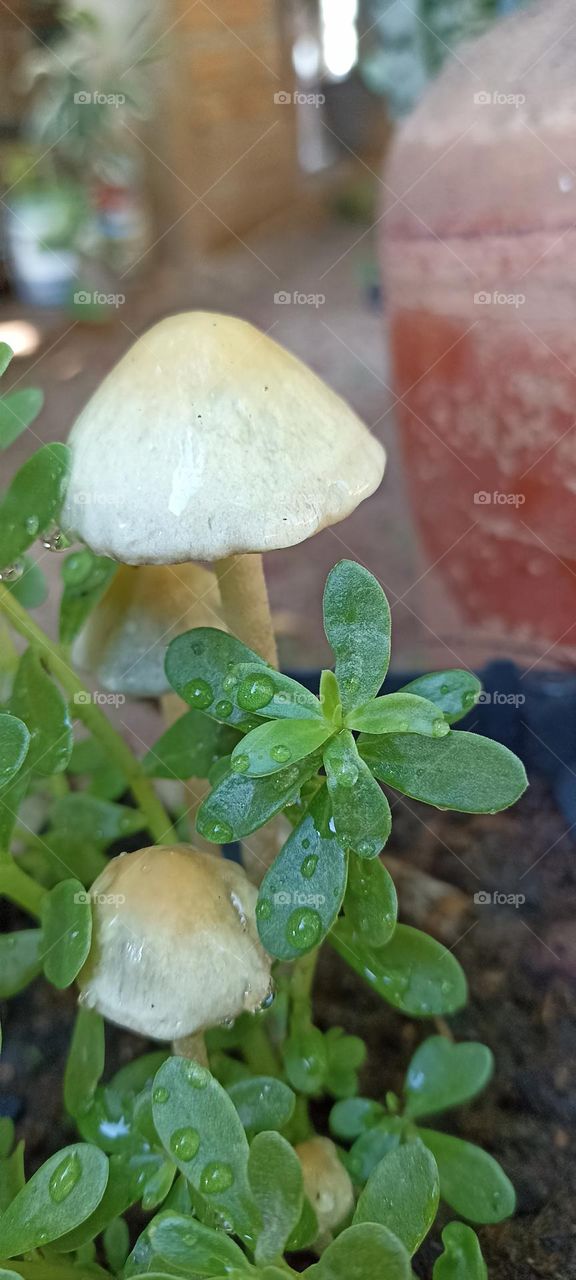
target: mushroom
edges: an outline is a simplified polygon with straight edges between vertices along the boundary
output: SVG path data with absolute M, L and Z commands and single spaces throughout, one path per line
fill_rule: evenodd
M 295 1147 L 302 1169 L 305 1193 L 315 1211 L 318 1223 L 319 1233 L 316 1244 L 323 1247 L 329 1242 L 327 1238 L 344 1220 L 352 1210 L 354 1203 L 354 1193 L 351 1180 L 338 1155 L 337 1146 L 329 1139 L 318 1135 L 299 1144 Z
M 215 561 L 224 610 L 230 630 L 273 665 L 276 652 L 260 552 L 294 545 L 350 514 L 381 483 L 386 453 L 349 406 L 300 361 L 247 322 L 231 316 L 192 311 L 163 319 L 133 345 L 91 398 L 70 432 L 71 472 L 62 521 L 65 529 L 77 535 L 94 551 L 130 565 L 183 563 L 192 559 Z
M 102 689 L 138 697 L 158 697 L 169 692 L 170 687 L 163 669 L 167 646 L 174 637 L 193 627 L 212 626 L 223 628 L 220 612 L 221 603 L 216 578 L 212 573 L 195 563 L 173 566 L 121 567 L 102 598 L 93 610 L 73 646 L 72 657 L 77 666 L 92 673 Z
M 227 1024 L 244 1011 L 257 1012 L 271 997 L 271 960 L 259 942 L 255 914 L 257 892 L 240 866 L 183 844 L 166 847 L 150 847 L 114 858 L 92 885 L 93 934 L 90 954 L 78 978 L 81 1002 L 115 1023 L 147 1037 L 159 1040 L 181 1042 L 212 1026 Z

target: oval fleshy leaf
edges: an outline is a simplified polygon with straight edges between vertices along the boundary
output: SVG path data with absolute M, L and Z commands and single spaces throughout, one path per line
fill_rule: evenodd
M 262 1219 L 262 1227 L 257 1240 L 255 1258 L 257 1265 L 269 1263 L 283 1254 L 288 1240 L 300 1221 L 304 1199 L 302 1167 L 294 1148 L 277 1132 L 263 1132 L 255 1137 L 251 1145 L 248 1163 L 248 1177 L 252 1193 Z
M 62 567 L 63 590 L 60 603 L 59 632 L 60 641 L 66 645 L 71 644 L 83 626 L 95 606 L 104 594 L 118 570 L 118 564 L 107 557 L 94 555 L 87 547 L 79 551 L 72 552 L 64 561 Z
M 448 724 L 453 724 L 468 714 L 475 704 L 482 689 L 481 681 L 469 671 L 455 669 L 423 675 L 408 683 L 400 692 L 415 694 L 431 701 L 439 708 Z
M 236 1082 L 228 1086 L 227 1091 L 234 1104 L 244 1128 L 252 1134 L 270 1130 L 281 1130 L 287 1125 L 293 1114 L 296 1099 L 292 1090 L 281 1081 L 272 1077 L 254 1076 Z
M 142 765 L 148 776 L 186 780 L 190 778 L 207 778 L 214 764 L 221 758 L 230 754 L 240 738 L 236 730 L 211 719 L 202 712 L 191 710 L 183 715 L 161 736 L 143 759 Z
M 278 959 L 293 960 L 318 946 L 331 927 L 339 912 L 346 886 L 347 857 L 339 840 L 330 827 L 326 793 L 323 787 L 312 802 L 308 812 L 291 834 L 261 884 L 256 912 L 259 935 L 265 949 Z
M 378 779 L 410 797 L 441 808 L 472 813 L 495 813 L 514 804 L 528 786 L 524 765 L 510 750 L 501 744 L 473 733 L 452 730 L 444 739 L 434 741 L 410 734 L 385 736 L 363 735 L 358 742 L 359 751 L 371 770 Z
M 409 926 L 397 925 L 391 941 L 384 947 L 375 948 L 352 932 L 345 919 L 338 921 L 330 936 L 330 941 L 355 971 L 359 973 L 376 992 L 401 1012 L 414 1017 L 431 1017 L 454 1012 L 466 1003 L 467 985 L 463 970 L 453 954 L 433 938 Z
M 431 1036 L 421 1044 L 412 1058 L 408 1068 L 405 1084 L 406 1107 L 404 1113 L 412 1119 L 440 1112 L 468 1101 L 487 1085 L 493 1070 L 493 1055 L 488 1047 L 479 1042 L 453 1043 L 444 1036 Z
M 439 709 L 430 701 L 411 693 L 398 692 L 374 699 L 348 713 L 346 720 L 347 726 L 355 730 L 381 735 L 390 733 L 415 734 L 436 738 L 444 737 L 449 731 L 449 727 Z
M 435 1160 L 421 1142 L 417 1141 L 399 1147 L 387 1154 L 375 1168 L 359 1198 L 353 1219 L 354 1223 L 378 1222 L 385 1226 L 400 1239 L 412 1257 L 428 1233 L 436 1216 L 440 1194 L 439 1178 Z
M 165 663 L 165 669 L 170 685 L 188 705 L 223 723 L 238 724 L 246 720 L 246 712 L 233 704 L 232 695 L 237 686 L 234 670 L 239 663 L 260 664 L 264 673 L 270 669 L 262 659 L 233 636 L 214 628 L 196 628 L 175 638 L 168 647 Z
M 43 938 L 41 929 L 29 929 L 0 935 L 0 999 L 6 999 L 20 992 L 41 972 Z
M 390 806 L 384 793 L 367 766 L 358 753 L 355 741 L 349 730 L 343 730 L 325 746 L 323 757 L 336 832 L 345 849 L 356 854 L 361 858 L 374 858 L 379 854 L 389 838 L 392 825 Z
M 320 718 L 322 714 L 320 703 L 317 697 L 297 681 L 272 668 L 267 668 L 263 671 L 261 662 L 257 663 L 239 663 L 231 674 L 238 681 L 232 695 L 235 702 L 244 715 L 255 715 L 275 719 L 309 719 L 313 717 Z
M 239 1246 L 222 1231 L 217 1231 L 190 1216 L 164 1211 L 151 1222 L 148 1229 L 150 1245 L 155 1256 L 175 1269 L 176 1274 L 220 1277 L 251 1270 L 248 1259 Z
M 57 989 L 63 989 L 71 985 L 85 962 L 90 949 L 92 929 L 92 913 L 89 894 L 78 880 L 69 879 L 59 882 L 50 892 L 43 903 L 42 924 L 43 928 L 44 974 Z
M 315 753 L 335 730 L 322 718 L 309 718 L 301 720 L 277 720 L 259 726 L 248 734 L 234 749 L 231 759 L 232 771 L 251 777 L 269 776 Z
M 84 1115 L 91 1105 L 105 1065 L 105 1052 L 104 1023 L 102 1017 L 95 1011 L 85 1008 L 80 1008 L 77 1015 L 66 1065 L 64 1080 L 64 1098 L 66 1109 L 71 1116 Z
M 0 1256 L 5 1259 L 27 1253 L 63 1236 L 90 1216 L 102 1199 L 108 1179 L 108 1161 L 105 1155 L 95 1147 L 80 1142 L 58 1152 L 42 1165 L 11 1203 L 0 1219 Z
M 104 846 L 116 840 L 142 831 L 146 825 L 146 817 L 138 810 L 101 799 L 84 793 L 72 793 L 58 800 L 52 809 L 52 823 L 63 837 L 70 834 L 78 841 L 84 839 L 93 845 Z
M 337 728 L 342 728 L 343 716 L 339 685 L 334 671 L 327 669 L 322 671 L 320 683 L 320 703 L 322 716 Z
M 70 451 L 64 444 L 55 443 L 42 446 L 18 471 L 0 504 L 0 567 L 6 568 L 15 562 L 58 515 L 62 504 L 69 465 Z
M 25 723 L 15 715 L 0 712 L 0 785 L 5 785 L 21 768 L 28 752 L 30 741 L 30 734 Z
M 231 1221 L 237 1234 L 252 1235 L 255 1224 L 254 1210 L 247 1177 L 247 1167 L 249 1148 L 244 1129 L 233 1103 L 224 1089 L 205 1068 L 195 1062 L 172 1056 L 160 1068 L 155 1078 L 152 1092 L 154 1122 L 160 1138 L 171 1158 L 200 1195 L 205 1198 L 209 1206 Z
M 482 1149 L 461 1139 L 447 1135 L 441 1132 L 423 1128 L 418 1130 L 418 1135 L 432 1153 L 438 1165 L 441 1197 L 460 1215 L 478 1224 L 494 1224 L 512 1215 L 515 1209 L 515 1192 L 512 1184 L 496 1160 Z
M 409 1256 L 400 1239 L 386 1227 L 376 1222 L 367 1222 L 351 1226 L 343 1231 L 324 1251 L 319 1262 L 307 1269 L 308 1280 L 366 1280 L 370 1278 L 385 1280 L 410 1280 L 411 1272 Z
M 474 1231 L 464 1223 L 452 1222 L 442 1232 L 442 1240 L 444 1251 L 434 1264 L 433 1273 L 433 1280 L 488 1280 L 488 1271 L 482 1255 L 479 1241 Z
M 335 1136 L 350 1141 L 376 1126 L 378 1121 L 386 1117 L 385 1108 L 379 1103 L 371 1099 L 363 1097 L 354 1097 L 336 1102 L 330 1113 L 330 1130 Z
M 378 948 L 387 944 L 393 935 L 397 921 L 398 903 L 395 885 L 387 869 L 379 859 L 367 860 L 350 855 L 349 870 L 346 894 L 344 902 L 345 914 L 352 931 L 361 938 L 365 937 L 372 947 Z
M 325 633 L 336 658 L 335 672 L 339 685 L 344 712 L 363 704 L 378 693 L 388 670 L 390 655 L 391 622 L 388 601 L 377 580 L 362 565 L 344 559 L 334 567 L 328 576 L 325 588 L 323 604 Z
M 347 1155 L 346 1166 L 355 1185 L 363 1187 L 383 1158 L 401 1145 L 404 1135 L 404 1127 L 403 1120 L 396 1116 L 386 1116 L 376 1126 L 359 1135 Z
M 246 837 L 261 827 L 278 812 L 298 799 L 302 785 L 316 773 L 320 762 L 319 758 L 311 756 L 273 775 L 262 778 L 252 778 L 229 772 L 216 785 L 199 809 L 196 823 L 198 832 L 206 839 L 217 844 L 221 844 Z
M 64 771 L 71 756 L 73 741 L 72 728 L 67 703 L 45 668 L 37 651 L 28 648 L 21 658 L 16 675 L 10 706 L 13 713 L 23 719 L 30 731 L 30 742 L 27 759 L 27 768 L 44 776 Z

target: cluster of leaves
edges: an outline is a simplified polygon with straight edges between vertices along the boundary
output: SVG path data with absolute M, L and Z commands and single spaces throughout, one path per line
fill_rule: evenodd
M 46 595 L 41 569 L 26 555 L 38 535 L 51 549 L 64 543 L 56 528 L 70 458 L 64 445 L 46 445 L 20 469 L 0 502 L 0 608 L 30 642 L 20 657 L 6 632 L 0 663 L 0 893 L 25 909 L 36 923 L 0 938 L 0 999 L 15 995 L 41 973 L 59 991 L 73 984 L 91 948 L 92 914 L 88 889 L 121 843 L 135 834 L 150 843 L 154 779 L 208 778 L 213 786 L 198 815 L 198 830 L 215 845 L 246 839 L 277 815 L 285 814 L 292 831 L 261 885 L 256 915 L 261 939 L 276 965 L 277 999 L 272 1009 L 207 1034 L 210 1071 L 162 1051 L 145 1055 L 106 1079 L 104 1027 L 98 1013 L 81 1007 L 74 1029 L 64 1083 L 64 1103 L 81 1139 L 54 1155 L 26 1182 L 21 1142 L 14 1148 L 11 1121 L 0 1124 L 0 1280 L 104 1277 L 253 1277 L 275 1280 L 292 1273 L 285 1252 L 300 1271 L 319 1231 L 313 1205 L 307 1199 L 295 1145 L 313 1134 L 308 1101 L 330 1098 L 332 1134 L 351 1148 L 338 1150 L 358 1193 L 354 1213 L 309 1269 L 311 1280 L 410 1279 L 411 1258 L 435 1221 L 440 1198 L 469 1223 L 497 1222 L 513 1210 L 512 1187 L 494 1160 L 471 1145 L 420 1125 L 420 1120 L 473 1097 L 490 1076 L 491 1057 L 483 1045 L 454 1045 L 439 1036 L 425 1041 L 410 1064 L 402 1103 L 388 1094 L 383 1105 L 357 1096 L 365 1044 L 336 1026 L 323 1033 L 312 1021 L 307 966 L 325 938 L 383 999 L 408 1016 L 449 1015 L 466 1001 L 466 978 L 453 954 L 421 932 L 398 923 L 395 885 L 378 856 L 391 834 L 391 808 L 382 785 L 435 806 L 467 812 L 494 812 L 516 801 L 527 781 L 521 763 L 502 746 L 451 727 L 473 707 L 480 685 L 468 671 L 422 676 L 397 694 L 380 695 L 390 658 L 390 610 L 380 586 L 363 567 L 344 561 L 329 574 L 324 599 L 325 630 L 336 661 L 321 677 L 319 696 L 270 667 L 231 635 L 209 629 L 194 630 L 172 642 L 166 660 L 167 678 L 189 708 L 139 762 L 99 714 L 69 664 L 69 646 L 110 582 L 117 566 L 85 549 L 72 550 L 63 563 L 58 647 L 24 614 Z M 486 1274 L 476 1234 L 465 1222 L 447 1225 L 433 1280 L 484 1280 Z M 0 448 L 9 445 L 32 421 L 42 402 L 36 392 L 15 392 L 0 400 Z M 132 1250 L 124 1214 L 136 1204 L 151 1218 Z M 10 354 L 0 346 L 0 373 Z M 180 819 L 180 838 L 192 835 Z

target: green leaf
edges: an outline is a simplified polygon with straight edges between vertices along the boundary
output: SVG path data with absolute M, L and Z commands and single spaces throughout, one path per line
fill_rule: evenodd
M 438 1172 L 434 1159 L 420 1142 L 413 1142 L 390 1152 L 375 1168 L 359 1198 L 353 1219 L 354 1223 L 378 1222 L 385 1226 L 397 1236 L 411 1255 L 415 1253 L 431 1228 L 437 1213 L 440 1191 Z
M 323 713 L 317 697 L 298 682 L 272 668 L 263 669 L 261 661 L 256 663 L 239 663 L 230 675 L 238 681 L 232 696 L 240 710 L 246 715 L 255 715 L 276 719 L 308 719 L 312 717 L 321 718 Z
M 33 388 L 17 389 L 0 399 L 0 451 L 9 447 L 36 418 L 42 409 L 44 398 L 43 392 L 39 389 Z
M 64 1100 L 66 1109 L 72 1117 L 86 1112 L 92 1103 L 98 1083 L 103 1073 L 105 1062 L 105 1048 L 104 1025 L 102 1017 L 94 1011 L 86 1008 L 80 1008 L 77 1014 L 70 1049 L 67 1060 L 64 1079 Z
M 78 880 L 70 879 L 59 882 L 50 892 L 43 904 L 42 921 L 44 944 L 44 974 L 57 989 L 64 989 L 73 982 L 86 960 L 90 949 L 92 929 L 92 914 L 89 895 Z
M 108 1179 L 108 1162 L 104 1154 L 94 1147 L 79 1142 L 56 1153 L 38 1170 L 14 1199 L 0 1219 L 0 1255 L 4 1258 L 11 1258 L 31 1251 L 61 1237 L 87 1219 L 102 1199 Z
M 499 1222 L 513 1214 L 515 1209 L 515 1193 L 512 1184 L 496 1160 L 480 1148 L 463 1140 L 429 1129 L 419 1129 L 417 1133 L 436 1159 L 440 1176 L 440 1190 L 442 1198 L 461 1216 L 479 1224 L 491 1224 Z
M 286 1246 L 286 1252 L 294 1252 L 309 1248 L 317 1240 L 319 1232 L 318 1220 L 314 1209 L 309 1199 L 305 1195 L 301 1216 L 295 1229 L 291 1234 Z M 272 1273 L 276 1268 L 264 1268 L 263 1277 L 272 1279 Z
M 6 343 L 0 341 L 0 378 L 4 373 L 13 359 L 14 353 L 10 346 Z
M 468 713 L 475 704 L 482 687 L 478 678 L 469 671 L 457 669 L 432 673 L 418 677 L 405 686 L 400 692 L 415 694 L 432 702 L 441 710 L 446 721 L 450 724 L 455 723 Z
M 63 590 L 60 604 L 59 627 L 59 637 L 62 644 L 70 645 L 83 626 L 92 610 L 105 593 L 119 567 L 116 562 L 106 557 L 95 555 L 87 548 L 68 555 L 62 565 Z
M 11 566 L 57 516 L 63 499 L 69 464 L 70 452 L 66 446 L 57 443 L 44 446 L 33 455 L 16 474 L 0 505 L 0 561 L 3 567 Z
M 20 770 L 29 750 L 30 735 L 25 723 L 15 715 L 0 713 L 0 785 L 6 784 Z
M 345 848 L 363 858 L 375 858 L 386 844 L 391 831 L 392 822 L 390 808 L 386 796 L 359 755 L 353 735 L 347 730 L 342 730 L 325 748 L 323 758 L 336 831 Z
M 187 704 L 219 721 L 231 724 L 240 724 L 246 717 L 246 712 L 233 704 L 231 698 L 236 686 L 235 667 L 240 663 L 260 664 L 266 673 L 269 669 L 262 659 L 233 636 L 213 628 L 197 628 L 175 638 L 168 647 L 165 663 L 166 675 L 172 687 Z
M 178 719 L 158 740 L 143 759 L 142 766 L 148 776 L 186 780 L 192 777 L 207 778 L 213 765 L 222 757 L 230 754 L 239 739 L 238 731 L 212 720 L 202 712 L 190 710 Z
M 41 951 L 43 939 L 41 929 L 28 929 L 0 936 L 0 999 L 6 999 L 20 992 L 42 971 L 42 956 Z
M 214 1276 L 223 1277 L 237 1271 L 241 1272 L 251 1270 L 247 1257 L 236 1243 L 223 1232 L 204 1225 L 195 1218 L 166 1211 L 158 1215 L 148 1228 L 149 1239 L 154 1255 L 161 1261 L 177 1268 L 179 1274 L 207 1277 Z
M 159 1049 L 142 1055 L 130 1061 L 120 1068 L 111 1079 L 111 1086 L 120 1093 L 139 1093 L 151 1086 L 155 1076 L 168 1055 L 168 1049 Z
M 386 1280 L 410 1280 L 411 1273 L 409 1256 L 399 1238 L 386 1227 L 375 1222 L 369 1222 L 350 1226 L 335 1239 L 323 1253 L 319 1262 L 307 1269 L 308 1280 Z
M 464 812 L 495 813 L 514 804 L 528 785 L 525 770 L 520 760 L 504 746 L 474 733 L 451 731 L 444 739 L 430 742 L 415 735 L 362 736 L 358 742 L 360 753 L 376 777 L 404 794 L 435 806 Z
M 42 834 L 42 852 L 49 875 L 54 883 L 71 876 L 80 880 L 85 887 L 91 885 L 97 877 L 105 869 L 107 859 L 90 840 L 88 836 L 83 836 L 81 840 L 69 829 L 63 831 L 50 829 Z
M 395 886 L 389 872 L 380 860 L 367 860 L 350 855 L 348 881 L 344 903 L 345 915 L 352 932 L 367 940 L 372 947 L 378 948 L 387 944 L 390 940 L 396 927 L 398 904 Z
M 248 1163 L 248 1176 L 254 1199 L 260 1213 L 263 1225 L 257 1240 L 255 1255 L 256 1263 L 260 1265 L 272 1262 L 283 1253 L 288 1240 L 300 1221 L 304 1200 L 302 1167 L 294 1149 L 281 1135 L 275 1132 L 263 1132 L 255 1137 L 251 1145 Z
M 416 734 L 436 738 L 444 737 L 449 731 L 449 727 L 436 706 L 430 701 L 410 693 L 399 692 L 374 699 L 348 713 L 346 723 L 350 728 L 379 735 L 388 734 Z
M 5 584 L 10 592 L 21 605 L 27 609 L 37 608 L 46 600 L 48 593 L 48 586 L 44 575 L 39 565 L 28 556 L 24 555 L 21 562 L 24 569 L 22 576 L 11 582 Z
M 346 1098 L 356 1094 L 358 1087 L 358 1070 L 364 1063 L 366 1056 L 366 1046 L 363 1040 L 356 1036 L 346 1035 L 341 1027 L 331 1027 L 325 1035 L 325 1043 L 327 1054 L 327 1069 L 325 1077 L 325 1090 L 337 1098 Z
M 103 1232 L 102 1243 L 107 1263 L 113 1273 L 119 1272 L 124 1265 L 130 1249 L 130 1235 L 128 1226 L 124 1218 L 118 1217 L 111 1221 Z
M 273 776 L 255 779 L 230 772 L 218 783 L 200 807 L 197 817 L 197 830 L 205 839 L 220 844 L 244 838 L 261 827 L 277 813 L 298 799 L 302 785 L 316 773 L 320 762 L 319 757 L 308 757 L 297 764 L 291 765 Z
M 56 1245 L 47 1249 L 48 1256 L 76 1251 L 95 1239 L 118 1215 L 123 1213 L 138 1200 L 137 1175 L 130 1163 L 120 1156 L 112 1156 L 108 1162 L 108 1178 L 103 1195 L 90 1214 L 75 1227 L 58 1237 Z M 87 1147 L 88 1150 L 96 1151 L 96 1147 Z
M 220 1211 L 226 1219 L 230 1219 L 238 1235 L 251 1235 L 254 1228 L 254 1213 L 247 1177 L 248 1145 L 244 1129 L 233 1103 L 221 1085 L 200 1064 L 172 1056 L 162 1065 L 155 1078 L 152 1095 L 154 1120 L 159 1136 L 168 1153 L 188 1180 L 214 1210 Z
M 467 987 L 463 970 L 453 954 L 433 938 L 409 926 L 398 924 L 390 942 L 385 947 L 373 948 L 350 929 L 346 921 L 340 920 L 333 930 L 329 940 L 355 971 L 361 975 L 376 992 L 401 1012 L 413 1017 L 431 1017 L 454 1012 L 466 1003 Z
M 437 1260 L 433 1269 L 433 1280 L 488 1280 L 488 1273 L 477 1236 L 471 1228 L 460 1222 L 452 1222 L 442 1231 L 443 1254 Z
M 371 1099 L 360 1097 L 355 1097 L 336 1102 L 330 1113 L 330 1130 L 335 1136 L 348 1140 L 355 1139 L 366 1131 L 375 1127 L 379 1120 L 386 1116 L 385 1108 L 379 1103 Z
M 58 800 L 52 809 L 52 823 L 64 835 L 74 835 L 78 842 L 85 839 L 95 845 L 104 846 L 122 837 L 131 835 L 143 830 L 146 825 L 146 818 L 139 810 L 102 800 L 84 793 L 78 793 L 65 796 Z
M 340 842 L 330 828 L 326 793 L 323 787 L 312 802 L 308 812 L 291 834 L 261 883 L 256 913 L 259 935 L 265 949 L 278 959 L 293 960 L 317 946 L 330 929 L 339 912 L 346 886 L 347 858 Z
M 288 720 L 278 720 L 259 726 L 250 732 L 234 749 L 231 759 L 232 771 L 251 777 L 259 777 L 274 774 L 316 752 L 334 731 L 323 719 Z
M 72 727 L 66 702 L 43 666 L 39 653 L 30 647 L 22 656 L 16 675 L 10 706 L 13 713 L 24 720 L 29 730 L 31 739 L 27 759 L 27 767 L 32 771 L 46 776 L 64 771 L 70 758 L 73 741 Z
M 359 1186 L 364 1186 L 376 1168 L 385 1157 L 400 1146 L 404 1136 L 404 1127 L 402 1119 L 396 1116 L 384 1116 L 377 1126 L 359 1135 L 353 1144 L 347 1156 L 346 1167 L 354 1183 Z
M 337 659 L 335 671 L 345 712 L 375 697 L 383 682 L 389 666 L 391 621 L 389 607 L 385 594 L 377 581 L 365 568 L 351 561 L 343 560 L 334 567 L 328 576 L 324 593 L 324 626 L 327 638 Z
M 422 1043 L 412 1058 L 406 1075 L 405 1090 L 406 1101 L 405 1114 L 413 1119 L 440 1112 L 469 1100 L 485 1087 L 490 1078 L 493 1068 L 493 1055 L 488 1047 L 478 1042 L 455 1044 L 442 1036 L 432 1036 Z
M 339 685 L 335 674 L 331 669 L 322 670 L 320 684 L 320 701 L 321 711 L 324 718 L 336 728 L 342 728 L 343 716 Z
M 227 1091 L 234 1104 L 244 1128 L 252 1134 L 270 1130 L 280 1130 L 288 1124 L 293 1114 L 296 1100 L 293 1092 L 285 1083 L 272 1077 L 254 1076 L 229 1085 Z
M 317 1095 L 322 1089 L 327 1068 L 327 1055 L 324 1037 L 318 1028 L 312 1027 L 292 1033 L 285 1043 L 283 1052 L 286 1074 L 289 1082 L 296 1091 L 311 1096 Z
M 24 1156 L 24 1142 L 20 1141 L 11 1153 L 0 1160 L 0 1217 L 25 1185 Z

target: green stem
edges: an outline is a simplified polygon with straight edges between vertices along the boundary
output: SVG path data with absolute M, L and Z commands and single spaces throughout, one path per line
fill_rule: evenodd
M 321 949 L 317 948 L 294 962 L 290 979 L 290 1036 L 296 1036 L 307 1032 L 312 1025 L 312 991 L 316 967 Z M 290 1139 L 295 1144 L 305 1140 L 314 1132 L 309 1115 L 309 1102 L 306 1096 L 299 1094 L 296 1100 L 296 1107 L 291 1123 Z
M 8 898 L 34 917 L 40 919 L 43 901 L 48 892 L 29 876 L 12 860 L 7 862 L 3 858 L 0 867 L 0 895 Z
M 275 1053 L 266 1033 L 264 1026 L 255 1021 L 244 1034 L 242 1041 L 242 1052 L 246 1062 L 256 1075 L 265 1075 L 275 1077 L 281 1077 L 281 1069 Z
M 178 843 L 178 838 L 171 825 L 169 818 L 150 781 L 143 772 L 139 763 L 128 746 L 114 728 L 68 664 L 59 646 L 32 620 L 7 588 L 0 584 L 0 608 L 8 617 L 14 629 L 40 650 L 51 672 L 74 703 L 74 713 L 101 743 L 123 773 L 141 811 L 146 817 L 149 831 L 156 843 Z

